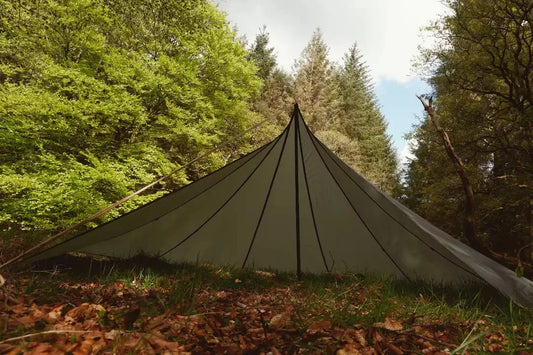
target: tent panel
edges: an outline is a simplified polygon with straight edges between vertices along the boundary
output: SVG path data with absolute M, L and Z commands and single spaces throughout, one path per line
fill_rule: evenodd
M 294 125 L 291 123 L 288 133 L 288 137 L 284 151 L 279 163 L 278 171 L 273 181 L 271 192 L 265 207 L 265 211 L 254 242 L 247 265 L 257 267 L 268 267 L 281 270 L 296 270 L 296 222 L 295 199 L 295 189 Z M 264 199 L 260 202 L 264 203 Z
M 432 249 L 415 237 L 413 233 L 399 227 L 398 223 L 376 206 L 374 201 L 363 191 L 364 188 L 378 190 L 366 182 L 366 186 L 354 185 L 352 180 L 326 155 L 322 148 L 318 147 L 329 169 L 350 201 L 354 212 L 359 215 L 373 235 L 373 239 L 385 249 L 393 261 L 397 264 L 398 268 L 410 278 L 421 278 L 449 282 L 460 279 L 464 281 L 470 281 L 474 278 L 471 273 L 466 272 L 449 261 L 450 259 L 459 262 L 457 258 L 436 243 L 430 240 L 428 244 L 439 247 L 448 255 L 448 259 L 442 257 Z
M 178 211 L 187 210 L 186 206 L 198 199 L 202 199 L 202 195 L 218 194 L 227 191 L 227 187 L 220 189 L 218 185 L 225 186 L 233 184 L 245 178 L 262 159 L 267 156 L 270 150 L 277 141 L 276 140 L 217 171 L 203 178 L 176 191 L 162 197 L 125 215 L 84 233 L 78 235 L 46 250 L 42 253 L 31 258 L 26 262 L 32 262 L 63 254 L 70 251 L 78 251 L 101 255 L 121 257 L 129 257 L 136 254 L 140 250 L 147 254 L 156 254 L 159 248 L 149 247 L 152 243 L 146 243 L 146 237 L 153 238 L 156 234 L 151 232 L 149 225 L 156 224 L 163 217 Z M 164 223 L 158 228 L 165 228 Z M 105 242 L 112 239 L 116 240 Z
M 439 257 L 428 255 L 422 260 L 421 266 L 428 271 L 428 275 L 422 278 L 455 283 L 459 280 L 476 280 L 476 278 L 464 271 L 463 268 L 471 271 L 478 276 L 477 280 L 484 280 L 519 304 L 528 305 L 533 305 L 533 282 L 525 278 L 518 278 L 512 271 L 465 245 L 419 216 L 395 200 L 383 193 L 346 165 L 329 150 L 328 154 L 338 167 L 342 167 L 345 174 L 349 176 L 353 187 L 357 186 L 363 189 L 371 199 L 382 210 L 387 211 L 386 215 L 406 227 L 396 231 L 405 234 L 405 240 L 415 235 L 439 252 Z M 439 269 L 433 270 L 438 261 L 446 265 L 444 260 L 448 260 L 448 269 L 455 265 L 454 271 L 446 278 L 439 278 Z M 401 251 L 408 247 L 402 243 Z
M 371 235 L 359 217 L 354 212 L 351 206 L 335 181 L 329 173 L 317 152 L 313 149 L 311 139 L 306 133 L 302 131 L 302 147 L 305 153 L 305 162 L 309 187 L 311 192 L 311 198 L 315 211 L 315 217 L 325 255 L 329 265 L 333 265 L 338 270 L 343 270 L 347 268 L 360 272 L 369 271 L 402 277 L 401 273 L 373 239 Z
M 318 241 L 321 236 L 321 232 L 317 224 L 316 215 L 317 210 L 316 201 L 313 202 L 308 190 L 308 185 L 309 179 L 307 169 L 304 171 L 305 162 L 307 154 L 303 154 L 301 150 L 299 153 L 299 180 L 300 222 L 301 235 L 300 239 L 301 247 L 301 267 L 303 272 L 314 272 L 316 273 L 330 271 L 331 264 L 327 260 L 328 256 L 325 252 L 322 240 Z
M 78 250 L 82 252 L 119 257 L 130 257 L 137 254 L 141 251 L 149 255 L 161 255 L 170 252 L 164 256 L 166 260 L 175 262 L 194 261 L 200 255 L 204 258 L 212 258 L 214 254 L 219 256 L 216 262 L 224 262 L 222 250 L 229 247 L 231 251 L 234 243 L 230 242 L 236 235 L 235 228 L 243 228 L 241 214 L 245 208 L 250 213 L 253 209 L 251 203 L 257 199 L 253 197 L 257 194 L 256 187 L 266 184 L 268 174 L 273 168 L 276 162 L 276 156 L 281 152 L 281 144 L 277 144 L 271 148 L 271 154 L 263 154 L 244 166 L 227 178 L 220 181 L 215 189 L 209 189 L 184 205 L 138 228 L 132 230 L 119 236 Z M 169 252 L 174 246 L 176 249 Z M 175 247 L 182 242 L 181 246 Z

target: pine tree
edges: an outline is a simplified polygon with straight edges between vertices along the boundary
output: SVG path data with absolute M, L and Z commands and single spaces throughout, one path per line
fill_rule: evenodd
M 355 43 L 344 56 L 342 67 L 336 72 L 336 80 L 338 85 L 339 103 L 339 120 L 337 129 L 346 135 L 351 141 L 356 141 L 359 147 L 359 156 L 357 166 L 358 170 L 367 178 L 385 191 L 390 192 L 397 186 L 397 163 L 390 137 L 386 132 L 386 122 L 379 109 L 368 72 L 368 70 Z
M 263 124 L 260 130 L 254 137 L 253 145 L 257 147 L 265 143 L 273 138 L 281 132 L 288 122 L 290 112 L 293 102 L 291 91 L 292 81 L 291 77 L 278 67 L 273 48 L 269 46 L 270 38 L 265 26 L 263 26 L 256 38 L 254 43 L 249 50 L 248 58 L 254 62 L 258 68 L 257 75 L 263 80 L 263 86 L 260 94 L 251 104 L 251 109 L 260 115 L 254 119 L 257 121 L 268 119 L 267 123 Z
M 266 29 L 266 26 L 263 26 L 260 30 L 255 39 L 254 44 L 250 47 L 248 58 L 255 63 L 258 68 L 257 75 L 264 81 L 268 79 L 271 75 L 276 67 L 276 57 L 274 54 L 274 48 L 269 46 L 270 36 Z
M 315 132 L 328 130 L 334 126 L 337 116 L 336 88 L 333 79 L 333 69 L 328 57 L 328 49 L 322 38 L 321 30 L 316 29 L 310 41 L 304 49 L 300 58 L 295 63 L 295 72 L 294 95 L 308 124 Z

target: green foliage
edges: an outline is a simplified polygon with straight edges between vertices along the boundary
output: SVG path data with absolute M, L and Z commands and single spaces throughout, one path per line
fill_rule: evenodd
M 263 125 L 251 141 L 252 145 L 257 147 L 266 143 L 276 136 L 284 129 L 288 122 L 293 103 L 292 92 L 292 78 L 277 66 L 276 59 L 273 48 L 269 46 L 269 34 L 266 30 L 264 26 L 257 36 L 253 45 L 249 50 L 249 58 L 259 67 L 258 75 L 263 81 L 263 86 L 260 94 L 256 99 L 251 102 L 251 109 L 259 114 L 254 120 L 259 121 L 266 118 L 267 122 Z
M 19 1 L 1 0 L 0 5 L 0 207 L 0 226 L 3 231 L 36 230 L 55 230 L 67 227 L 197 156 L 202 151 L 246 129 L 250 123 L 247 102 L 256 95 L 260 84 L 255 74 L 257 68 L 246 60 L 246 52 L 229 29 L 223 15 L 207 1 L 197 0 L 161 2 L 145 0 L 130 1 L 82 0 Z M 225 164 L 239 149 L 242 142 L 189 169 L 125 205 L 107 217 L 113 217 L 160 196 L 166 191 Z
M 266 26 L 263 26 L 258 34 L 255 39 L 254 43 L 250 49 L 248 56 L 248 58 L 254 62 L 258 68 L 257 75 L 264 81 L 268 79 L 272 74 L 275 69 L 276 65 L 276 58 L 274 54 L 274 48 L 268 47 L 269 43 L 269 34 L 266 30 Z
M 464 161 L 470 178 L 474 186 L 478 209 L 477 214 L 479 231 L 491 249 L 514 256 L 519 248 L 532 241 L 533 225 L 533 153 L 532 148 L 533 136 L 531 116 L 533 108 L 531 60 L 533 12 L 529 0 L 482 1 L 449 0 L 448 5 L 451 11 L 428 29 L 438 41 L 434 47 L 422 50 L 419 68 L 428 78 L 436 93 L 436 103 L 443 128 L 448 132 L 458 154 Z M 428 124 L 424 122 L 415 133 L 418 144 L 415 154 L 418 161 L 413 161 L 409 167 L 407 180 L 410 185 L 406 195 L 421 214 L 457 236 L 461 232 L 456 218 L 462 215 L 463 199 L 460 184 L 443 152 L 443 148 Z M 423 201 L 416 194 L 425 196 Z

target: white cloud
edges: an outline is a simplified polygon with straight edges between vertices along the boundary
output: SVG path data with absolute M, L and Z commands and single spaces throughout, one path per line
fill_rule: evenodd
M 399 168 L 402 169 L 406 168 L 409 161 L 415 158 L 416 158 L 412 151 L 418 146 L 418 142 L 416 140 L 410 139 L 412 140 L 407 141 L 400 153 L 398 158 L 399 160 Z
M 330 58 L 334 61 L 341 61 L 343 55 L 353 43 L 357 42 L 375 82 L 385 78 L 405 83 L 410 77 L 411 62 L 417 52 L 417 47 L 421 41 L 419 30 L 443 13 L 445 8 L 439 0 L 284 0 L 218 0 L 219 7 L 228 13 L 228 19 L 239 28 L 239 34 L 245 34 L 251 42 L 262 25 L 266 25 L 270 35 L 272 46 L 276 49 L 278 60 L 281 66 L 289 70 L 309 40 L 314 30 L 318 27 L 322 30 L 325 41 L 330 48 Z

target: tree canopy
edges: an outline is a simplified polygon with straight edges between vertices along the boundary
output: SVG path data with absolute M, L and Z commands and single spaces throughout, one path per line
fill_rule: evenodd
M 1 120 L 0 139 L 0 224 L 4 230 L 32 229 L 51 230 L 62 228 L 99 209 L 195 157 L 198 153 L 243 130 L 249 125 L 247 102 L 258 93 L 260 82 L 255 75 L 256 67 L 246 59 L 247 52 L 236 40 L 223 15 L 209 1 L 195 0 L 162 2 L 147 0 L 130 1 L 80 0 L 21 1 L 1 0 L 0 5 L 0 114 Z M 150 193 L 125 206 L 116 214 L 161 195 L 163 191 L 225 164 L 237 150 L 231 149 L 211 156 Z
M 110 213 L 104 220 L 118 216 L 220 167 L 249 150 L 274 138 L 286 124 L 294 101 L 299 101 L 307 121 L 320 138 L 345 160 L 384 190 L 391 192 L 396 182 L 396 162 L 365 66 L 355 46 L 349 50 L 342 65 L 330 62 L 326 45 L 318 28 L 295 65 L 293 74 L 279 68 L 266 26 L 262 28 L 248 49 L 229 27 L 224 15 L 208 0 L 165 1 L 53 0 L 44 2 L 33 0 L 0 0 L 0 171 L 0 228 L 9 234 L 22 231 L 43 233 L 64 229 L 193 159 L 201 153 L 268 117 L 260 131 L 248 136 L 196 163 Z
M 436 45 L 423 51 L 420 66 L 435 91 L 437 108 L 444 128 L 449 132 L 474 184 L 478 209 L 477 214 L 479 230 L 489 247 L 513 255 L 522 247 L 532 242 L 533 161 L 532 110 L 532 87 L 533 4 L 525 0 L 486 1 L 478 0 L 455 0 L 447 2 L 451 12 L 428 29 L 438 41 Z M 424 121 L 413 135 L 418 143 L 415 153 L 417 159 L 411 162 L 407 176 L 410 192 L 406 194 L 411 207 L 459 236 L 462 228 L 454 222 L 464 207 L 458 180 L 452 172 L 430 126 Z

